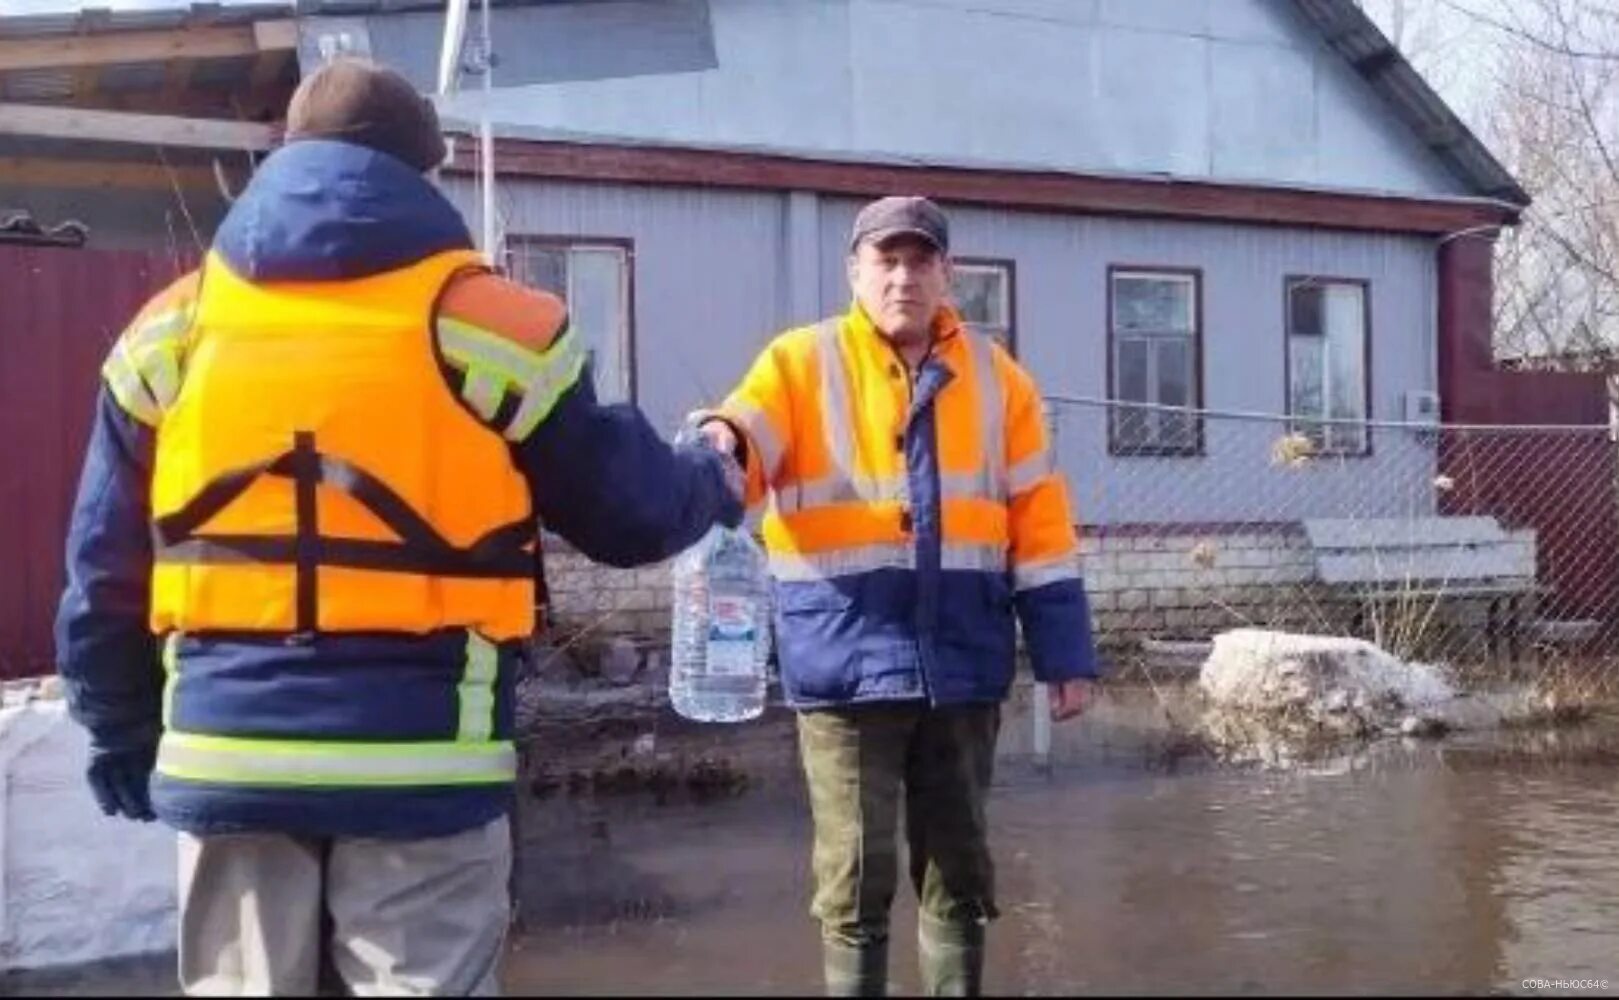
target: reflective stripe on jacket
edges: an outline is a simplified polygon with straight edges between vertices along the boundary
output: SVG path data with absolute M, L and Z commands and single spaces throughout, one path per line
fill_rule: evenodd
M 1048 681 L 1094 674 L 1094 654 L 1065 479 L 1053 467 L 1037 390 L 1030 376 L 996 343 L 964 327 L 952 310 L 940 312 L 932 350 L 912 378 L 901 358 L 856 304 L 844 317 L 787 332 L 770 345 L 719 411 L 747 438 L 750 503 L 770 501 L 762 529 L 777 586 L 781 664 L 788 700 L 801 707 L 924 696 L 938 704 L 1003 698 L 1010 680 L 1015 644 L 1014 607 L 1021 618 L 1036 675 Z

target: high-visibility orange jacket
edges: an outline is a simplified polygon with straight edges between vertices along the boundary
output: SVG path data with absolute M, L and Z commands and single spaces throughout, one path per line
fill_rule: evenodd
M 932 350 L 914 374 L 856 303 L 844 317 L 789 331 L 770 344 L 719 411 L 746 439 L 749 503 L 769 502 L 762 529 L 777 589 L 779 658 L 787 697 L 798 708 L 925 696 L 936 704 L 997 700 L 1006 694 L 1014 663 L 1017 612 L 1036 676 L 1045 682 L 1094 675 L 1095 660 L 1074 524 L 1063 477 L 1052 464 L 1039 394 L 1030 375 L 997 343 L 965 327 L 952 309 L 940 311 Z

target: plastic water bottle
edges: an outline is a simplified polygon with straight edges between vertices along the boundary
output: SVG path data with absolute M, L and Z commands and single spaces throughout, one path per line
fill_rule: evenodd
M 714 526 L 703 539 L 674 560 L 673 628 L 669 691 L 672 705 L 680 715 L 702 722 L 739 722 L 758 717 L 764 710 L 770 637 L 768 601 L 768 568 L 762 552 L 747 531 Z

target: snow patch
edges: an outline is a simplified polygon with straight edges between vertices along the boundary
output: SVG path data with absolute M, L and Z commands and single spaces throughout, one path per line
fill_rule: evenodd
M 1210 739 L 1233 756 L 1272 759 L 1295 756 L 1297 750 L 1313 743 L 1396 732 L 1418 735 L 1442 729 L 1441 708 L 1456 698 L 1456 692 L 1434 666 L 1403 661 L 1367 641 L 1351 638 L 1294 634 L 1256 629 L 1238 629 L 1218 635 L 1199 675 L 1199 686 L 1209 705 L 1203 721 Z
M 36 968 L 172 950 L 176 931 L 176 850 L 174 833 L 162 825 L 107 818 L 98 809 L 84 779 L 89 744 L 85 732 L 70 720 L 61 701 L 32 700 L 0 709 L 0 969 Z

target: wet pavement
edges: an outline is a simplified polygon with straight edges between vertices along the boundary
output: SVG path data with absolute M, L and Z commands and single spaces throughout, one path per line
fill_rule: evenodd
M 1035 767 L 1018 720 L 1009 721 L 991 811 L 1003 917 L 992 929 L 987 983 L 995 993 L 1619 993 L 1619 730 L 1609 728 L 1548 735 L 1506 732 L 1430 743 L 1388 742 L 1361 754 L 1286 771 L 1163 764 L 1132 749 L 1107 752 L 1106 726 L 1059 730 L 1052 768 Z M 511 942 L 503 977 L 510 993 L 715 995 L 811 993 L 820 989 L 817 931 L 806 914 L 810 824 L 787 725 L 752 727 L 745 785 L 666 782 L 656 787 L 570 795 L 564 781 L 525 801 L 521 817 L 521 923 Z M 2 991 L 119 994 L 170 991 L 167 963 L 144 961 L 109 968 L 0 978 Z M 894 991 L 914 992 L 914 907 L 907 887 L 895 906 Z M 1530 990 L 1529 979 L 1606 981 L 1606 989 Z

